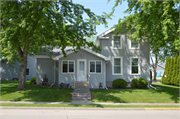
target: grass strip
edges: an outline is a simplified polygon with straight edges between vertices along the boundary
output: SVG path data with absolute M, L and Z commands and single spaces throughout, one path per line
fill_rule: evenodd
M 0 106 L 1 106 L 5 107 L 3 106 L 19 107 L 83 107 L 98 108 L 179 108 L 180 110 L 180 106 L 176 105 L 108 105 L 92 104 L 85 104 L 87 105 L 83 104 L 22 104 L 6 103 L 1 103 Z

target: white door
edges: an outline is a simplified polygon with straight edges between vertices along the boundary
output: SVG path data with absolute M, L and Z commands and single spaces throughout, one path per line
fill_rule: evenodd
M 87 77 L 86 66 L 86 60 L 82 59 L 77 60 L 78 63 L 77 64 L 77 81 L 87 81 Z

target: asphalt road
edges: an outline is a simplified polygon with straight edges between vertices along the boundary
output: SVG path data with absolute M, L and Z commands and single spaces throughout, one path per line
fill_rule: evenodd
M 7 109 L 2 109 L 1 107 L 0 115 L 0 119 L 180 119 L 180 110 L 154 110 L 134 109 L 118 109 L 120 110 L 114 109 L 116 110 L 110 109 L 105 109 L 107 110 L 99 109 L 94 110 L 92 109 L 88 109 L 90 110 L 84 109 L 62 109 L 64 108 L 58 109 L 60 108 L 54 109 L 47 109 L 40 108 L 36 109 L 36 108 L 31 109 L 25 108 L 17 109 L 19 108 Z

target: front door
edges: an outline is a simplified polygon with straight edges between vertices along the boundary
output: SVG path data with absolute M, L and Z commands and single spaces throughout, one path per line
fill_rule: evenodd
M 77 81 L 87 81 L 87 77 L 86 64 L 86 60 L 84 59 L 78 59 L 77 62 Z

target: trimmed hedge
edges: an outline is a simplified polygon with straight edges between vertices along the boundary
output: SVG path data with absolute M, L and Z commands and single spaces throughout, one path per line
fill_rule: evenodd
M 30 84 L 36 84 L 36 77 L 34 77 L 30 79 Z
M 112 82 L 114 83 L 112 84 L 114 88 L 127 88 L 127 84 L 126 80 L 122 79 L 118 78 L 120 79 L 116 79 Z
M 133 79 L 131 82 L 131 87 L 134 88 L 146 89 L 148 84 L 146 80 L 142 78 L 135 78 L 137 79 Z

